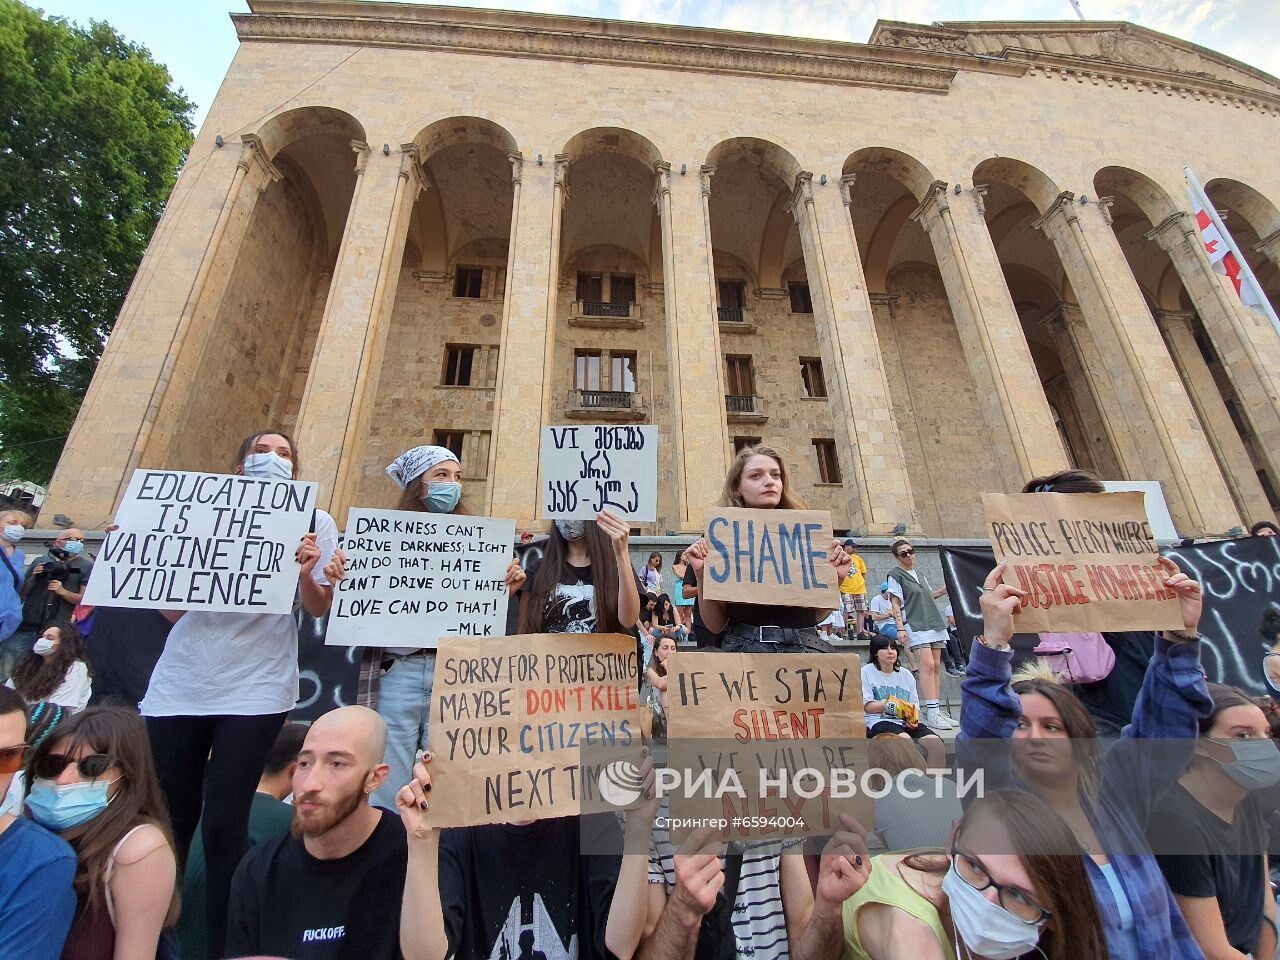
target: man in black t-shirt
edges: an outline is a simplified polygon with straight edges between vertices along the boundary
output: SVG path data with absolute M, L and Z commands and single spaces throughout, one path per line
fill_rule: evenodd
M 369 795 L 385 780 L 389 767 L 383 762 L 387 733 L 385 723 L 377 713 L 359 705 L 333 710 L 314 721 L 299 754 L 293 781 L 295 814 L 290 832 L 264 841 L 247 854 L 233 878 L 226 949 L 228 956 L 269 955 L 301 960 L 400 960 L 399 923 L 406 870 L 406 836 L 395 813 L 369 805 Z

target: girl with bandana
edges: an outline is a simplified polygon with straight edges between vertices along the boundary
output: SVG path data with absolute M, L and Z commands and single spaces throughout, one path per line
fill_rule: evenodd
M 426 748 L 435 660 L 434 650 L 410 647 L 366 648 L 362 665 L 361 702 L 374 707 L 386 722 L 388 735 L 385 760 L 391 769 L 384 783 L 372 796 L 373 803 L 394 810 L 397 790 L 410 780 L 417 752 Z M 436 445 L 421 445 L 402 453 L 385 470 L 402 492 L 397 509 L 442 514 L 464 514 L 462 507 L 462 470 L 458 457 L 448 448 Z M 526 576 L 518 561 L 512 559 L 504 579 L 510 596 L 520 591 Z M 512 607 L 518 601 L 511 596 Z

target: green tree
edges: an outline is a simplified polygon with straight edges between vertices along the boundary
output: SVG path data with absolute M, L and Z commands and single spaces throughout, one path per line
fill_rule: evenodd
M 102 21 L 83 27 L 39 12 L 15 0 L 0 0 L 0 464 L 0 472 L 45 484 L 50 478 L 99 356 L 192 141 L 191 102 L 173 84 L 167 69 Z

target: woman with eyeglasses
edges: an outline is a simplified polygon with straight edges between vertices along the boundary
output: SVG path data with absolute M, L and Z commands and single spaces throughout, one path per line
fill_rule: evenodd
M 152 760 L 145 723 L 137 714 L 121 707 L 95 707 L 68 720 L 33 753 L 30 765 L 31 783 L 25 806 L 35 822 L 58 834 L 72 846 L 77 858 L 74 886 L 77 904 L 61 960 L 119 960 L 156 957 L 161 939 L 178 915 L 177 860 L 163 797 Z
M 703 536 L 683 552 L 688 566 L 685 583 L 696 588 L 697 607 L 706 629 L 713 634 L 723 633 L 721 648 L 729 652 L 831 652 L 831 643 L 820 636 L 817 626 L 832 610 L 825 609 L 727 602 L 705 598 L 700 583 L 709 551 L 708 540 Z M 730 464 L 718 506 L 759 509 L 804 509 L 804 505 L 792 492 L 787 469 L 780 453 L 769 446 L 748 446 L 739 451 Z M 850 559 L 838 540 L 832 540 L 826 553 L 834 583 L 841 583 L 849 572 Z
M 66 842 L 20 814 L 21 787 L 16 792 L 19 803 L 11 802 L 13 783 L 20 778 L 30 742 L 26 704 L 13 690 L 0 687 L 0 954 L 8 960 L 49 960 L 60 955 L 75 911 L 76 899 L 72 884 L 76 871 L 76 855 Z
M 1158 800 L 1173 787 L 1193 754 L 1201 720 L 1211 709 L 1201 662 L 1198 628 L 1202 606 L 1201 587 L 1167 558 L 1159 558 L 1154 569 L 1165 588 L 1178 599 L 1184 629 L 1167 630 L 1152 640 L 1154 648 L 1130 721 L 1119 738 L 1103 751 L 1091 714 L 1067 687 L 1050 676 L 1013 677 L 1011 644 L 1025 592 L 1002 583 L 1005 565 L 998 565 L 985 580 L 980 601 L 985 632 L 973 645 L 962 690 L 961 732 L 957 741 L 957 761 L 962 770 L 982 769 L 987 790 L 1014 786 L 1035 792 L 1069 825 L 1104 924 L 1109 952 L 1114 960 L 1201 960 L 1203 955 L 1159 869 L 1145 835 Z
M 1028 954 L 1051 960 L 1105 960 L 1107 955 L 1101 923 L 1080 858 L 1068 854 L 1075 842 L 1067 825 L 1036 797 L 1018 792 L 996 792 L 974 802 L 955 827 L 947 851 L 879 855 L 871 861 L 869 875 L 858 877 L 842 889 L 820 876 L 810 920 L 792 952 L 795 960 L 917 960 L 968 956 L 988 960 L 1011 960 Z M 855 871 L 862 869 L 862 855 L 853 860 Z

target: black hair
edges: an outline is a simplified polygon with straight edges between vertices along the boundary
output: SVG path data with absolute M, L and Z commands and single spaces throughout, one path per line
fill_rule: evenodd
M 0 717 L 14 713 L 22 713 L 24 720 L 24 724 L 28 722 L 27 705 L 23 698 L 14 690 L 6 686 L 0 686 Z
M 878 651 L 892 648 L 898 653 L 899 661 L 896 669 L 901 669 L 902 648 L 895 639 L 883 634 L 878 634 L 871 639 L 869 646 L 870 662 L 879 668 Z
M 1257 703 L 1241 690 L 1231 686 L 1213 682 L 1207 682 L 1206 687 L 1212 702 L 1212 707 L 1210 712 L 1199 720 L 1199 732 L 1201 736 L 1207 736 L 1217 721 L 1220 715 L 1228 709 L 1239 706 L 1257 706 Z
M 296 761 L 305 740 L 309 727 L 305 724 L 293 722 L 285 724 L 268 754 L 264 766 L 264 774 L 277 774 L 285 770 L 288 766 Z
M 41 701 L 32 706 L 28 722 L 28 734 L 27 741 L 31 749 L 35 749 L 48 739 L 65 719 L 69 719 L 72 714 L 62 706 L 48 701 Z
M 1102 482 L 1090 472 L 1077 469 L 1071 469 L 1040 477 L 1033 478 L 1024 485 L 1022 493 L 1105 493 L 1106 489 Z
M 1252 525 L 1249 532 L 1251 536 L 1258 536 L 1261 531 L 1268 530 L 1275 535 L 1280 536 L 1280 527 L 1271 521 L 1267 520 L 1261 520 Z

